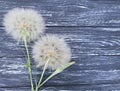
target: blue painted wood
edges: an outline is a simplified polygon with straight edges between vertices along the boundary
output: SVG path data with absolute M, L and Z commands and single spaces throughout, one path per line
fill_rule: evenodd
M 49 91 L 60 91 L 62 88 L 63 90 L 62 91 L 88 91 L 86 90 L 94 91 L 102 91 L 111 90 L 109 91 L 114 90 L 112 91 L 118 90 L 119 91 L 120 88 L 120 84 L 105 84 L 101 85 L 88 85 L 84 86 L 86 85 L 76 86 L 72 85 L 74 86 L 54 86 L 56 87 L 52 86 L 48 87 L 52 89 L 50 90 L 46 90 Z M 9 88 L 0 88 L 0 91 L 31 91 L 29 87 L 16 87 L 12 88 L 8 87 Z M 42 91 L 47 91 L 44 89 L 48 89 L 44 87 Z M 72 87 L 72 90 L 71 89 Z
M 45 18 L 47 27 L 48 26 L 119 26 L 120 22 L 120 12 L 119 14 L 120 8 L 120 1 L 118 0 L 11 0 L 0 0 L 0 21 L 2 21 L 3 15 L 9 10 L 16 7 L 32 8 L 37 10 L 42 13 L 42 14 Z M 0 24 L 1 26 L 1 22 Z
M 120 35 L 119 37 L 120 32 L 119 28 L 109 28 L 95 27 L 97 28 L 91 27 L 82 28 L 80 27 L 47 27 L 46 32 L 46 33 L 51 34 L 56 34 L 61 37 L 65 38 L 66 40 L 70 45 L 72 49 L 73 57 L 72 55 L 72 60 L 76 60 L 76 64 L 62 73 L 57 76 L 49 81 L 46 85 L 46 87 L 51 85 L 55 87 L 57 86 L 61 86 L 60 89 L 68 89 L 66 88 L 68 87 L 72 87 L 71 88 L 67 88 L 73 90 L 74 89 L 84 89 L 88 87 L 90 89 L 97 89 L 102 88 L 100 89 L 105 89 L 105 84 L 110 84 L 110 86 L 113 84 L 119 84 L 120 78 L 120 65 L 119 67 L 120 62 L 119 60 L 120 58 L 119 53 L 120 55 L 119 47 L 120 41 L 119 43 Z M 26 68 L 24 67 L 25 61 L 26 63 L 24 56 L 24 47 L 22 44 L 18 45 L 15 40 L 13 40 L 10 36 L 5 33 L 2 27 L 0 32 L 1 34 L 0 40 L 1 40 L 0 44 L 1 50 L 0 60 L 1 58 L 0 65 L 0 74 L 1 72 L 0 79 L 0 85 L 2 88 L 9 87 L 13 87 L 22 86 L 29 87 L 28 73 Z M 40 73 L 40 69 L 34 70 L 33 68 L 35 78 L 38 79 Z M 74 86 L 77 88 L 75 88 L 70 86 Z M 31 45 L 33 44 L 32 42 Z M 30 49 L 31 51 L 31 46 Z M 8 84 L 11 83 L 13 84 Z
M 66 39 L 67 43 L 69 43 L 71 48 L 72 48 L 73 54 L 74 56 L 78 55 L 79 57 L 81 54 L 94 55 L 120 55 L 120 28 L 111 28 L 95 27 L 97 28 L 91 27 L 72 27 L 47 27 L 46 32 L 48 34 L 54 34 L 58 35 L 58 36 Z M 11 36 L 7 35 L 1 27 L 0 34 L 1 34 L 0 41 L 0 45 L 1 51 L 0 49 L 1 54 L 0 57 L 23 57 L 24 51 L 24 45 L 20 44 L 16 44 L 18 43 L 14 40 L 13 40 Z M 31 47 L 32 45 L 34 43 L 31 43 Z M 31 52 L 31 48 L 30 46 L 30 50 Z
M 52 79 L 44 86 L 47 87 L 55 87 L 59 90 L 68 90 L 73 91 L 77 90 L 81 91 L 88 90 L 99 90 L 103 91 L 110 90 L 120 90 L 120 33 L 120 12 L 119 14 L 120 8 L 120 0 L 11 0 L 0 0 L 0 91 L 30 91 L 30 88 L 28 72 L 24 65 L 26 62 L 25 58 L 24 47 L 21 42 L 20 45 L 8 35 L 4 32 L 4 28 L 2 24 L 3 15 L 9 10 L 13 8 L 18 7 L 32 8 L 37 10 L 42 13 L 45 19 L 47 28 L 45 33 L 51 34 L 55 34 L 66 39 L 72 49 L 72 60 L 76 60 L 76 64 L 72 66 L 68 69 L 63 72 Z M 33 67 L 34 72 L 33 75 L 37 80 L 40 75 L 40 69 L 35 70 Z M 32 42 L 29 48 L 31 52 L 31 47 L 33 44 Z M 46 76 L 52 72 L 47 71 Z M 32 65 L 34 62 L 32 59 Z
M 75 65 L 68 69 L 52 79 L 47 83 L 48 87 L 50 85 L 83 85 L 104 84 L 108 84 L 119 83 L 120 79 L 120 72 L 119 61 L 120 57 L 118 56 L 109 56 L 111 57 L 105 56 L 90 56 L 82 55 L 80 59 L 79 57 L 79 60 L 77 60 Z M 0 87 L 5 87 L 10 86 L 8 87 L 19 86 L 29 86 L 28 72 L 26 68 L 24 67 L 25 59 L 21 58 L 2 58 L 0 64 L 1 64 L 0 71 L 1 75 L 0 76 Z M 33 69 L 34 78 L 36 78 L 37 79 L 40 75 L 40 71 L 38 68 L 37 70 Z M 52 72 L 46 72 L 49 74 Z M 73 80 L 70 80 L 71 79 Z M 9 84 L 10 83 L 12 84 Z

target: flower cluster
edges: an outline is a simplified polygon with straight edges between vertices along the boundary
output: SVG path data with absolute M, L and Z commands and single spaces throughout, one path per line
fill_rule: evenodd
M 27 61 L 27 67 L 29 71 L 30 80 L 31 86 L 31 90 L 34 91 L 38 91 L 45 82 L 46 82 L 54 76 L 61 72 L 65 69 L 73 64 L 74 64 L 74 62 L 70 62 L 71 58 L 71 52 L 70 48 L 67 43 L 66 43 L 64 39 L 57 37 L 59 36 L 51 35 L 41 35 L 44 33 L 45 29 L 45 23 L 43 17 L 37 11 L 30 9 L 19 8 L 15 8 L 7 13 L 4 18 L 4 22 L 3 23 L 5 27 L 5 31 L 12 36 L 12 37 L 18 41 L 23 41 L 26 49 Z M 33 47 L 33 57 L 36 63 L 37 67 L 41 67 L 43 70 L 40 79 L 37 84 L 35 88 L 34 89 L 33 82 L 32 72 L 31 65 L 30 54 L 28 48 L 28 42 L 33 41 L 35 41 L 37 39 Z M 44 74 L 46 69 L 55 70 L 46 80 L 42 81 L 43 79 Z

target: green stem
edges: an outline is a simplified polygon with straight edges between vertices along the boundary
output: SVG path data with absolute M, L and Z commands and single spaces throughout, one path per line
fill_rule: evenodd
M 67 68 L 75 63 L 76 62 L 71 62 L 69 63 L 63 67 L 56 69 L 46 80 L 41 83 L 38 87 L 39 88 L 43 85 L 49 80 L 53 77 L 61 72 Z
M 24 44 L 26 49 L 27 57 L 27 66 L 29 73 L 30 80 L 31 86 L 31 90 L 34 91 L 33 81 L 32 78 L 32 74 L 31 65 L 30 56 L 27 43 L 26 39 L 24 39 Z
M 38 91 L 38 90 L 40 87 L 39 86 L 42 81 L 44 74 L 46 70 L 47 66 L 49 62 L 49 61 L 48 59 L 44 66 L 40 79 L 36 88 L 36 91 Z

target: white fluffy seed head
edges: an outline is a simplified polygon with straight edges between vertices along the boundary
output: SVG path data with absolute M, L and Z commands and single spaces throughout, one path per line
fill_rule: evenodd
M 53 35 L 48 35 L 41 37 L 41 39 L 37 42 L 36 43 L 33 47 L 33 58 L 34 58 L 37 65 L 37 67 L 43 67 L 47 61 L 48 59 L 49 61 L 47 67 L 48 69 L 53 70 L 54 70 L 65 65 L 70 61 L 71 57 L 71 52 L 70 48 L 64 40 L 65 39 L 58 38 L 57 36 Z
M 41 15 L 40 14 L 39 15 L 37 11 L 30 9 L 18 8 L 17 8 L 10 10 L 5 16 L 3 22 L 3 23 L 5 27 L 6 32 L 12 35 L 14 39 L 23 41 L 24 38 L 27 38 L 27 41 L 32 41 L 38 38 L 40 34 L 42 34 L 44 32 L 45 26 L 44 21 Z

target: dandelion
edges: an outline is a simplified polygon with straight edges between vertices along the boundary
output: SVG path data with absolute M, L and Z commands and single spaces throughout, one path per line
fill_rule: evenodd
M 33 81 L 32 74 L 31 64 L 30 55 L 28 48 L 28 44 L 27 43 L 28 41 L 32 41 L 38 38 L 40 34 L 42 34 L 44 31 L 45 26 L 44 25 L 44 21 L 41 15 L 39 14 L 38 13 L 38 12 L 31 9 L 17 8 L 14 9 L 8 12 L 5 16 L 3 21 L 4 21 L 3 23 L 5 27 L 5 29 L 7 33 L 12 35 L 14 39 L 18 40 L 19 42 L 20 40 L 24 42 L 24 44 L 26 51 L 27 62 L 26 65 L 28 69 L 29 73 L 30 80 L 31 86 L 31 90 L 34 91 Z
M 33 58 L 34 58 L 36 63 L 39 64 L 36 66 L 40 67 L 44 66 L 48 59 L 49 61 L 49 62 L 47 66 L 48 69 L 50 69 L 54 70 L 67 64 L 70 60 L 71 56 L 71 52 L 69 47 L 65 41 L 63 41 L 65 40 L 57 37 L 58 36 L 51 35 L 47 35 L 43 37 L 37 42 L 36 43 L 33 48 Z
M 42 67 L 43 69 L 43 70 L 40 77 L 39 81 L 37 83 L 35 88 L 34 89 L 33 80 L 32 71 L 31 67 L 31 63 L 30 54 L 28 48 L 28 44 L 26 44 L 30 41 L 33 41 L 39 38 L 39 34 L 40 36 L 44 31 L 45 27 L 44 25 L 44 21 L 42 17 L 38 12 L 31 9 L 27 9 L 21 8 L 23 9 L 17 8 L 15 8 L 7 13 L 4 18 L 4 22 L 3 23 L 5 27 L 5 31 L 9 34 L 15 39 L 18 41 L 23 41 L 26 51 L 26 56 L 27 61 L 26 66 L 28 69 L 30 79 L 31 89 L 33 91 L 39 91 L 43 85 L 44 84 L 50 79 L 54 76 L 61 72 L 65 69 L 69 67 L 75 63 L 76 62 L 70 62 L 71 58 L 71 52 L 70 48 L 65 41 L 65 40 L 54 35 L 50 35 L 42 36 L 39 41 L 37 41 L 35 45 L 33 47 L 33 58 L 34 58 L 36 63 L 38 67 Z M 42 81 L 43 79 L 44 74 L 46 69 L 55 70 L 52 74 Z
M 17 41 L 21 40 L 23 41 L 26 37 L 27 41 L 32 41 L 38 38 L 40 34 L 42 34 L 44 31 L 45 26 L 44 25 L 44 21 L 41 15 L 40 14 L 39 15 L 37 11 L 30 9 L 18 8 L 17 8 L 10 10 L 5 16 L 3 21 L 4 21 L 3 23 L 5 27 L 6 32 L 12 35 L 14 39 L 19 40 Z
M 33 47 L 33 58 L 34 58 L 37 65 L 37 67 L 42 67 L 43 69 L 41 76 L 38 83 L 36 87 L 36 91 L 38 91 L 38 89 L 40 89 L 43 84 L 44 84 L 53 77 L 61 72 L 65 69 L 74 64 L 76 62 L 69 62 L 71 58 L 71 52 L 70 48 L 65 41 L 65 40 L 54 35 L 47 35 L 42 37 L 41 38 L 37 43 L 36 41 L 36 43 Z M 55 70 L 50 76 L 49 75 L 47 79 L 42 82 L 43 77 L 46 69 Z

